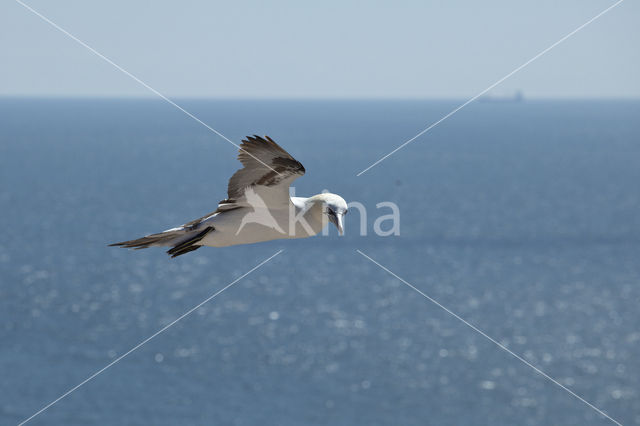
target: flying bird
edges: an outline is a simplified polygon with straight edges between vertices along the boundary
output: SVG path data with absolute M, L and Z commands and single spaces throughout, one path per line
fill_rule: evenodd
M 166 252 L 173 258 L 198 249 L 203 246 L 222 247 L 281 239 L 304 238 L 316 235 L 331 221 L 342 235 L 344 231 L 344 216 L 347 212 L 347 202 L 337 194 L 323 193 L 307 197 L 289 197 L 289 185 L 305 173 L 305 167 L 268 136 L 262 137 L 255 135 L 242 140 L 238 158 L 244 167 L 235 172 L 228 182 L 227 199 L 220 201 L 215 211 L 178 227 L 132 240 L 111 244 L 125 248 L 140 249 L 157 246 L 172 247 Z

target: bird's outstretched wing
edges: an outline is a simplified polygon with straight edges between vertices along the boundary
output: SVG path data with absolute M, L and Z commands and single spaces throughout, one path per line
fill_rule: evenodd
M 231 177 L 228 184 L 228 199 L 237 200 L 243 197 L 245 189 L 251 186 L 257 194 L 273 191 L 263 191 L 267 189 L 276 189 L 287 203 L 289 198 L 288 192 L 290 184 L 305 173 L 303 165 L 295 159 L 268 136 L 264 138 L 254 135 L 243 140 L 239 152 L 238 159 L 244 166 Z
M 259 198 L 263 204 L 269 208 L 274 207 L 289 207 L 289 187 L 292 182 L 306 172 L 303 165 L 295 159 L 268 136 L 262 137 L 255 135 L 252 137 L 248 137 L 241 142 L 238 159 L 245 167 L 235 172 L 228 182 L 228 198 L 219 202 L 216 210 L 200 218 L 194 220 L 184 225 L 185 228 L 196 227 L 203 221 L 215 214 L 246 207 L 252 208 L 261 207 L 255 205 L 254 198 Z M 248 199 L 246 193 L 248 188 L 252 189 L 253 199 Z

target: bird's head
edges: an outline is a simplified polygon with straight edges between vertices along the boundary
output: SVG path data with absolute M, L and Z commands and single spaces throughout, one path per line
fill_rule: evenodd
M 348 208 L 346 201 L 338 195 L 330 193 L 324 193 L 313 197 L 322 202 L 322 213 L 327 216 L 329 221 L 335 225 L 340 235 L 344 235 L 344 215 L 346 215 Z

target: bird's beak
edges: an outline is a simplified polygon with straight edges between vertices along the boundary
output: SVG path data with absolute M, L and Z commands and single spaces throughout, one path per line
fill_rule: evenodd
M 341 213 L 337 213 L 335 214 L 330 214 L 329 217 L 330 221 L 336 226 L 340 235 L 344 235 L 344 215 Z

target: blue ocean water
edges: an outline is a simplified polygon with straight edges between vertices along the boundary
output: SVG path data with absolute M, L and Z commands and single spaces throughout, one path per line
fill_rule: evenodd
M 360 219 L 355 211 L 347 216 L 347 234 L 219 249 L 205 248 L 171 261 L 160 248 L 133 252 L 107 247 L 108 243 L 166 229 L 211 211 L 224 196 L 228 177 L 237 169 L 236 148 L 160 100 L 70 100 L 4 99 L 0 101 L 0 343 L 0 424 L 20 422 L 281 248 L 283 253 L 47 410 L 29 424 L 414 425 L 613 424 L 605 418 L 357 253 L 359 249 L 625 425 L 640 423 L 640 101 L 537 101 L 473 104 L 360 177 L 355 174 L 455 107 L 454 101 L 179 101 L 191 112 L 235 141 L 248 134 L 270 135 L 306 166 L 307 174 L 296 182 L 297 195 L 311 195 L 326 189 L 367 206 L 368 236 L 359 236 Z M 401 235 L 381 238 L 373 233 L 373 221 L 388 210 L 375 208 L 382 201 L 395 201 L 401 210 Z

